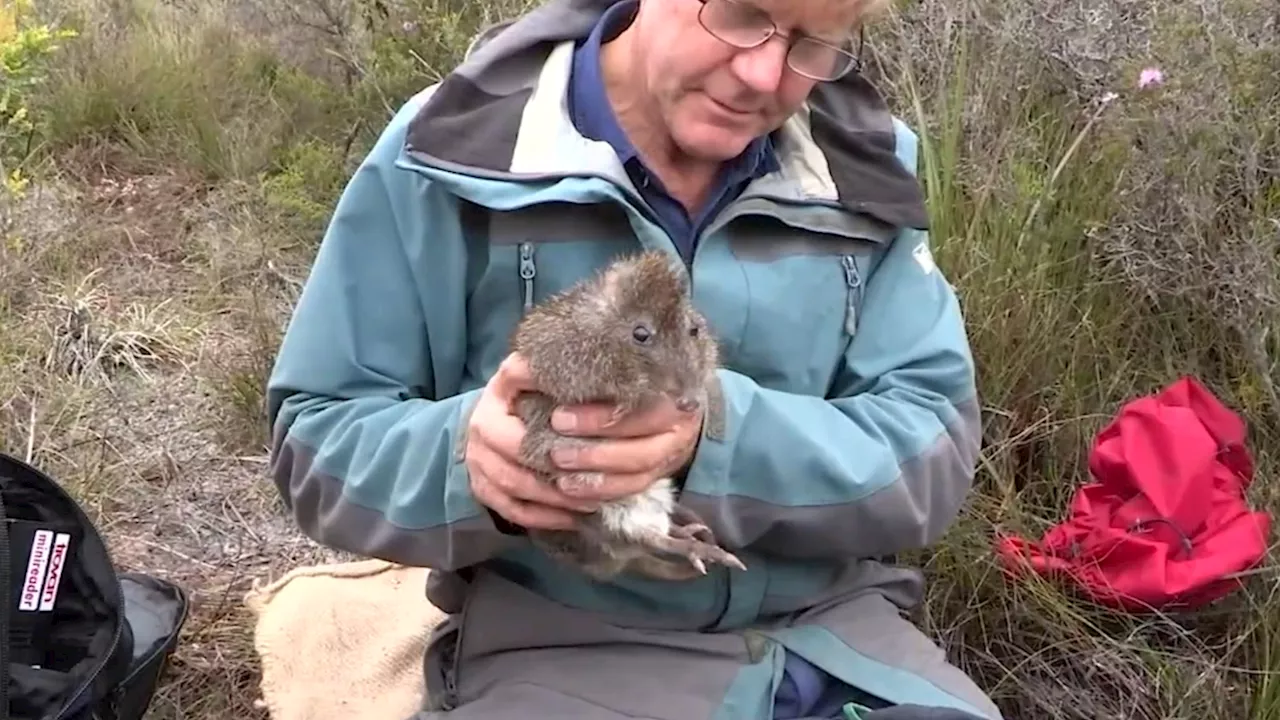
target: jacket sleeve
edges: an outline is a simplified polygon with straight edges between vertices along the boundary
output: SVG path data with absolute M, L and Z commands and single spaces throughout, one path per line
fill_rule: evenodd
M 395 167 L 405 126 L 414 108 L 412 101 L 396 116 L 350 180 L 336 206 L 280 346 L 267 387 L 267 411 L 272 430 L 271 471 L 278 490 L 301 530 L 319 543 L 342 550 L 405 564 L 448 570 L 474 564 L 499 551 L 511 538 L 496 527 L 494 517 L 474 500 L 461 454 L 465 419 L 480 391 L 457 392 L 465 339 L 465 253 L 456 206 L 418 173 Z
M 733 548 L 814 560 L 889 555 L 934 543 L 955 518 L 971 485 L 980 444 L 980 417 L 974 369 L 957 297 L 930 257 L 927 235 L 910 229 L 893 240 L 879 266 L 868 277 L 860 324 L 829 397 L 805 396 L 762 387 L 749 377 L 727 370 L 718 371 L 719 386 L 697 450 L 684 480 L 682 500 L 716 528 L 718 540 Z

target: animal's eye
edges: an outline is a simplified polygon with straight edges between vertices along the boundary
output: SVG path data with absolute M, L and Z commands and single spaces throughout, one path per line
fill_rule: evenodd
M 632 335 L 636 341 L 642 344 L 646 343 L 652 338 L 652 332 L 644 325 L 638 325 L 633 328 Z

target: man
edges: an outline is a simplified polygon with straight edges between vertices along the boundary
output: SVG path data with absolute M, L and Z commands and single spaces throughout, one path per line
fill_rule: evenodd
M 268 383 L 275 481 L 304 532 L 331 547 L 433 569 L 428 595 L 452 617 L 434 633 L 426 660 L 427 706 L 418 718 L 765 719 L 772 718 L 1000 718 L 991 700 L 900 614 L 922 598 L 920 573 L 891 565 L 885 557 L 935 541 L 954 518 L 971 483 L 980 437 L 973 365 L 955 295 L 931 259 L 915 165 L 915 138 L 856 71 L 856 30 L 880 0 L 554 0 L 484 36 L 457 70 L 400 109 L 340 199 Z M 602 470 L 609 478 L 595 493 L 572 496 L 539 485 L 513 460 L 523 431 L 510 403 L 530 381 L 506 341 L 522 312 L 625 252 L 662 247 L 689 270 L 694 297 L 722 344 L 725 364 L 704 415 L 659 406 L 604 428 L 608 407 L 564 408 L 561 432 L 603 438 L 576 457 L 557 457 L 561 467 Z M 525 540 L 525 528 L 571 527 L 574 515 L 670 473 L 679 478 L 683 500 L 749 568 L 744 572 L 715 567 L 704 577 L 681 584 L 632 578 L 597 583 L 551 560 Z

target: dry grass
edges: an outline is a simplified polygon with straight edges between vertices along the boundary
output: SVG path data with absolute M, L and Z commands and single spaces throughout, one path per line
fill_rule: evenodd
M 934 212 L 939 259 L 961 290 L 981 368 L 987 424 L 980 488 L 944 544 L 920 557 L 933 582 L 920 621 L 996 698 L 1009 718 L 1266 719 L 1280 717 L 1280 579 L 1269 565 L 1225 604 L 1189 616 L 1137 618 L 1099 611 L 1038 580 L 1010 583 L 998 573 L 989 548 L 996 529 L 1036 535 L 1061 517 L 1071 492 L 1086 475 L 1085 456 L 1093 435 L 1124 401 L 1156 390 L 1182 373 L 1195 374 L 1249 420 L 1260 472 L 1254 503 L 1280 510 L 1280 406 L 1275 391 L 1280 260 L 1280 10 L 1263 0 L 1201 0 L 1169 6 L 1133 0 L 920 0 L 875 33 L 870 67 L 907 120 L 926 132 L 921 165 Z M 250 580 L 329 555 L 293 530 L 265 476 L 262 382 L 325 218 L 351 167 L 398 101 L 453 63 L 478 22 L 516 7 L 518 0 L 480 7 L 451 0 L 390 1 L 385 17 L 367 0 L 246 0 L 181 4 L 126 0 L 65 0 L 40 5 L 45 18 L 81 31 L 55 54 L 48 77 L 26 98 L 37 126 L 17 144 L 33 185 L 0 203 L 0 448 L 38 462 L 69 484 L 103 526 L 122 565 L 168 576 L 193 591 L 195 610 L 152 717 L 255 718 L 257 671 L 240 599 Z M 1133 81 L 1146 64 L 1166 69 L 1166 85 L 1138 92 Z
M 328 555 L 292 529 L 264 478 L 263 428 L 254 394 L 265 372 L 262 358 L 272 340 L 254 335 L 275 328 L 290 300 L 286 291 L 212 259 L 248 266 L 252 260 L 234 257 L 222 243 L 240 241 L 236 252 L 247 253 L 251 247 L 234 228 L 235 208 L 218 208 L 210 197 L 170 207 L 171 214 L 158 217 L 181 185 L 160 189 L 173 179 L 141 177 L 114 179 L 108 175 L 89 185 L 67 180 L 80 191 L 53 201 L 43 188 L 17 206 L 17 211 L 62 217 L 58 227 L 24 236 L 27 251 L 9 255 L 0 276 L 5 311 L 0 317 L 3 359 L 0 377 L 0 447 L 41 464 L 69 485 L 101 525 L 120 566 L 160 574 L 191 590 L 195 606 L 170 683 L 156 704 L 155 717 L 254 717 L 256 669 L 240 598 L 251 579 Z M 230 394 L 242 385 L 248 398 Z
M 997 530 L 1035 537 L 1062 518 L 1071 493 L 1088 474 L 1085 462 L 1094 435 L 1127 400 L 1156 391 L 1182 374 L 1196 375 L 1248 421 L 1259 467 L 1251 503 L 1280 510 L 1280 414 L 1276 382 L 1280 214 L 1280 9 L 1266 2 L 1200 0 L 1172 5 L 1120 0 L 1051 0 L 1040 2 L 920 0 L 880 31 L 872 69 L 894 96 L 902 115 L 927 132 L 922 158 L 941 262 L 960 289 L 979 363 L 986 410 L 986 442 L 979 491 L 945 542 L 923 558 L 934 582 L 924 620 L 965 668 L 989 687 L 1008 716 L 1022 718 L 1279 718 L 1280 576 L 1271 564 L 1248 578 L 1245 590 L 1213 608 L 1187 615 L 1139 618 L 1098 610 L 1041 581 L 1010 584 L 996 570 L 990 547 Z M 1163 69 L 1166 83 L 1143 89 L 1136 82 L 1147 65 Z
M 42 117 L 43 151 L 27 159 L 28 174 L 38 179 L 19 196 L 5 195 L 0 211 L 0 449 L 40 464 L 75 492 L 108 537 L 118 565 L 171 578 L 192 593 L 193 610 L 175 659 L 150 718 L 265 718 L 257 704 L 258 670 L 242 596 L 254 580 L 335 555 L 296 532 L 267 479 L 262 386 L 325 216 L 351 165 L 391 107 L 417 82 L 401 65 L 374 71 L 354 52 L 362 37 L 352 9 L 318 3 L 267 8 L 235 3 L 200 3 L 190 9 L 156 4 L 87 0 L 40 6 L 46 19 L 76 27 L 80 37 L 62 44 L 41 91 L 28 97 L 32 114 Z M 445 17 L 422 31 L 428 59 L 438 31 L 465 26 Z

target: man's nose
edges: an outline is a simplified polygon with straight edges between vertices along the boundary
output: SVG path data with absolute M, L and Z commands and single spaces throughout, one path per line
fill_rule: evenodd
M 776 35 L 757 47 L 738 51 L 732 61 L 732 68 L 741 81 L 759 93 L 771 93 L 777 90 L 786 67 L 786 58 L 789 51 L 789 45 L 787 39 Z

